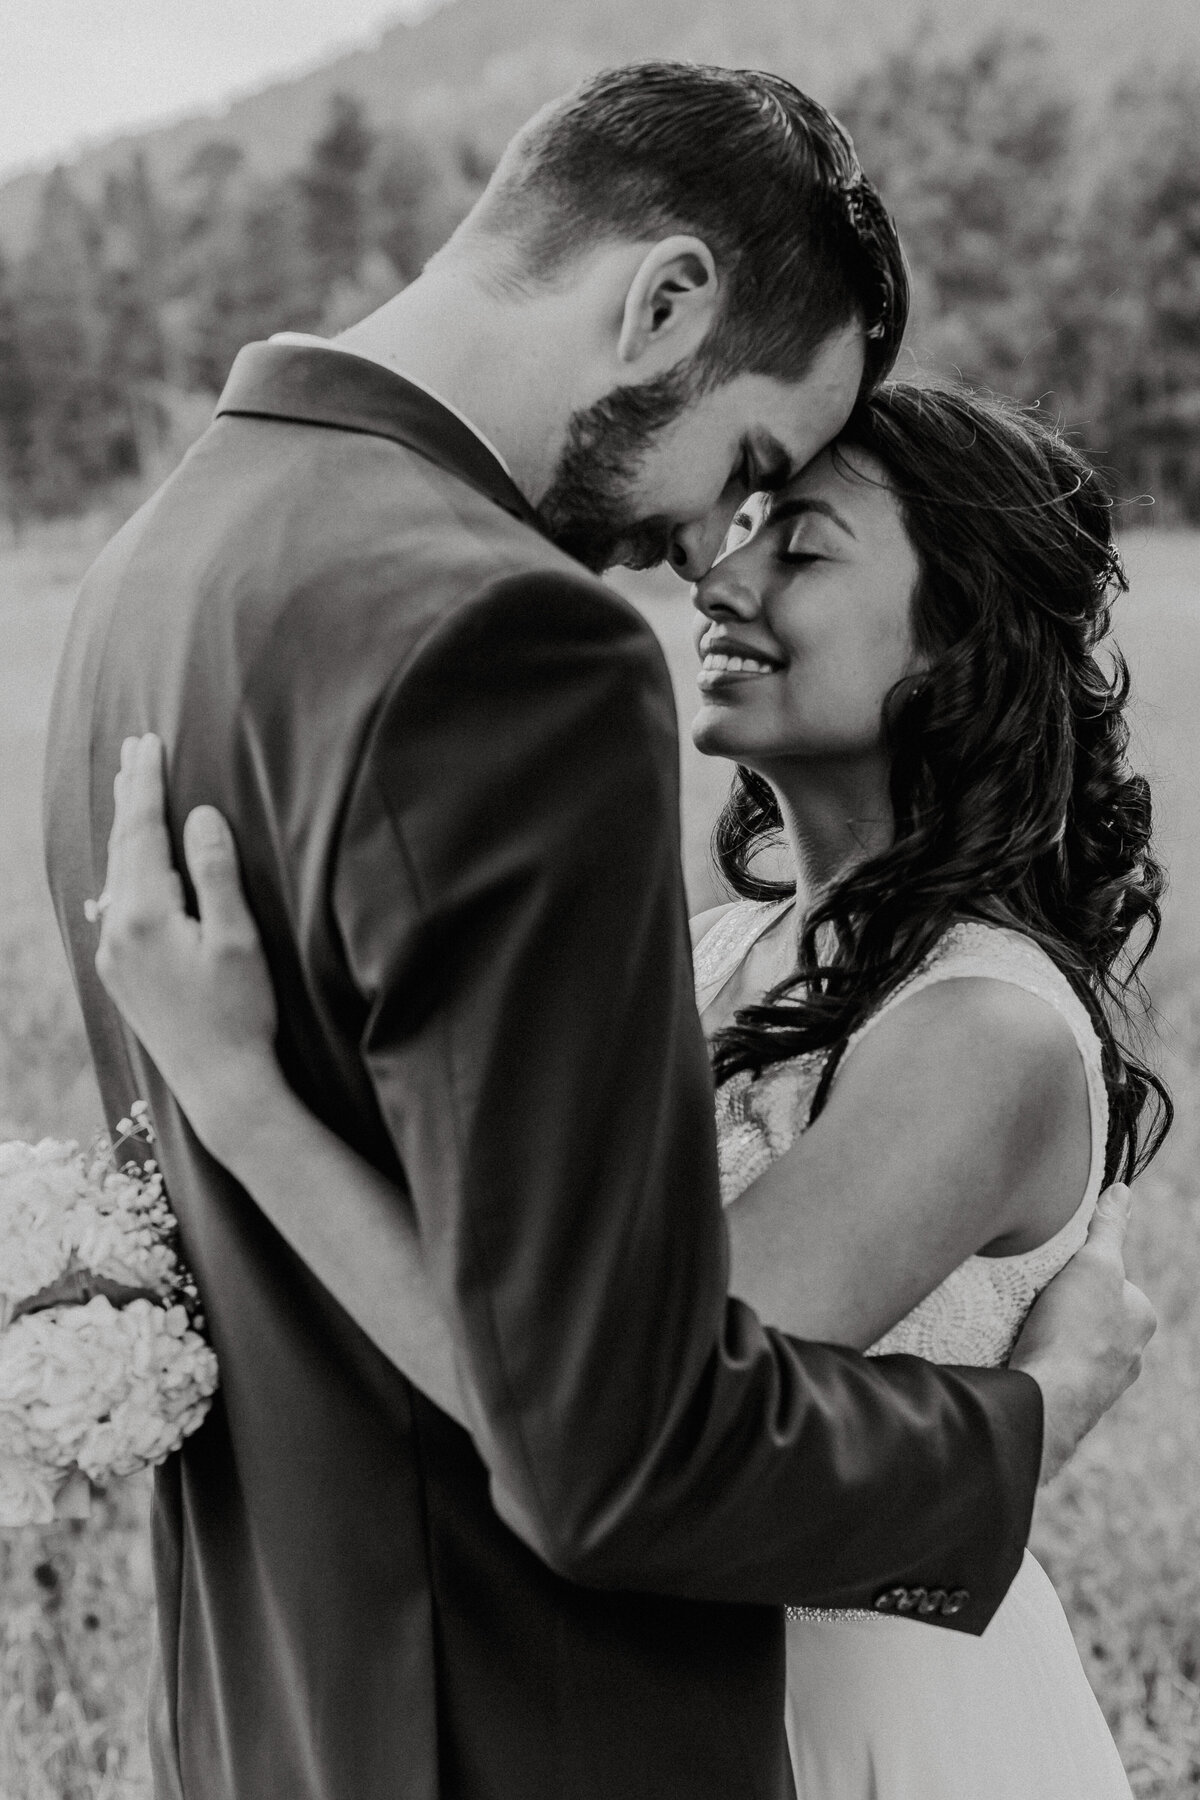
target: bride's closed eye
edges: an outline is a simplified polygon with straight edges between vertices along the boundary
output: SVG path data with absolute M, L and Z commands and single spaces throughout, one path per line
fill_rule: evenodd
M 811 526 L 805 521 L 789 530 L 780 529 L 775 553 L 778 561 L 788 566 L 802 566 L 828 559 Z

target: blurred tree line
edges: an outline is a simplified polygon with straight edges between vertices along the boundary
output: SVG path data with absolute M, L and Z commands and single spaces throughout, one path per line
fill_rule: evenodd
M 1041 405 L 1104 467 L 1120 499 L 1142 502 L 1137 517 L 1200 522 L 1200 69 L 1145 75 L 1110 95 L 1100 116 L 1080 117 L 1062 75 L 1037 39 L 998 37 L 964 58 L 945 59 L 920 42 L 861 80 L 838 109 L 900 225 L 914 275 L 914 307 L 907 343 L 917 364 Z
M 838 108 L 900 223 L 915 276 L 910 362 L 1043 404 L 1107 467 L 1121 496 L 1154 495 L 1159 516 L 1200 521 L 1200 75 L 1172 72 L 1142 78 L 1110 96 L 1102 118 L 1079 116 L 1068 85 L 1040 42 L 1003 35 L 963 56 L 923 38 L 857 82 Z M 37 232 L 24 256 L 0 264 L 0 498 L 14 521 L 78 509 L 116 483 L 157 481 L 203 423 L 240 345 L 285 328 L 335 333 L 408 282 L 464 215 L 490 174 L 491 157 L 452 129 L 438 141 L 374 129 L 355 99 L 337 97 L 303 167 L 281 181 L 257 177 L 236 145 L 214 138 L 167 190 L 155 184 L 139 155 L 92 202 L 60 167 L 45 179 Z
M 159 479 L 203 426 L 239 347 L 283 328 L 335 333 L 382 302 L 413 276 L 463 217 L 490 174 L 490 165 L 466 138 L 431 144 L 400 133 L 375 134 L 356 100 L 337 96 L 303 167 L 282 180 L 256 176 L 238 146 L 216 138 L 203 146 L 169 191 L 155 185 L 140 154 L 89 204 L 60 167 L 44 183 L 36 232 L 23 258 L 0 260 L 0 503 L 17 526 L 27 517 L 75 512 L 116 483 Z

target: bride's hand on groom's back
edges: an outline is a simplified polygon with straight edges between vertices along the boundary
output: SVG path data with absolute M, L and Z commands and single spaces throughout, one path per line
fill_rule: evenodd
M 1036 1300 L 1008 1364 L 1035 1377 L 1042 1389 L 1046 1412 L 1041 1479 L 1046 1482 L 1059 1472 L 1083 1438 L 1140 1373 L 1142 1355 L 1156 1327 L 1155 1311 L 1146 1296 L 1125 1278 L 1124 1243 L 1132 1201 L 1129 1189 L 1119 1183 L 1105 1192 L 1099 1200 L 1086 1243 Z
M 126 740 L 114 787 L 115 805 L 95 967 L 105 988 L 153 1060 L 206 1146 L 219 1156 L 223 1139 L 243 1126 L 282 1081 L 275 1058 L 276 1002 L 260 938 L 242 891 L 233 836 L 223 816 L 212 807 L 195 808 L 184 825 L 184 851 L 200 917 L 188 915 L 166 825 L 162 743 L 155 735 Z

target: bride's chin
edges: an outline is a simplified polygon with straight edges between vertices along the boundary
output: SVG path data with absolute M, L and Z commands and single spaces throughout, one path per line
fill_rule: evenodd
M 706 708 L 692 721 L 691 732 L 692 742 L 699 752 L 707 756 L 727 756 L 736 754 L 736 733 L 729 730 L 727 721 Z
M 752 747 L 739 732 L 729 728 L 723 721 L 712 721 L 700 720 L 692 728 L 692 741 L 696 749 L 705 757 L 722 758 L 732 761 L 743 761 Z

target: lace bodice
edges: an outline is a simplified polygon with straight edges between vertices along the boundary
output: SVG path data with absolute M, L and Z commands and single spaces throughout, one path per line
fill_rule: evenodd
M 868 1030 L 918 989 L 948 978 L 980 976 L 1007 981 L 1039 996 L 1063 1017 L 1073 1033 L 1084 1066 L 1090 1110 L 1092 1152 L 1088 1183 L 1076 1213 L 1056 1234 L 1031 1252 L 1001 1257 L 975 1255 L 964 1262 L 867 1353 L 909 1353 L 943 1363 L 993 1367 L 1005 1362 L 1033 1299 L 1083 1242 L 1102 1185 L 1108 1114 L 1100 1044 L 1089 1015 L 1063 975 L 1039 946 L 1018 932 L 982 923 L 961 921 L 945 934 L 920 969 L 855 1034 L 845 1052 L 848 1057 Z M 744 1071 L 722 1085 L 716 1098 L 722 1200 L 727 1206 L 788 1147 L 803 1128 L 824 1061 L 821 1054 L 780 1061 L 756 1076 Z M 780 917 L 788 904 L 764 906 L 747 901 L 724 914 L 695 949 L 696 996 L 701 1008 L 712 1001 L 765 931 Z

